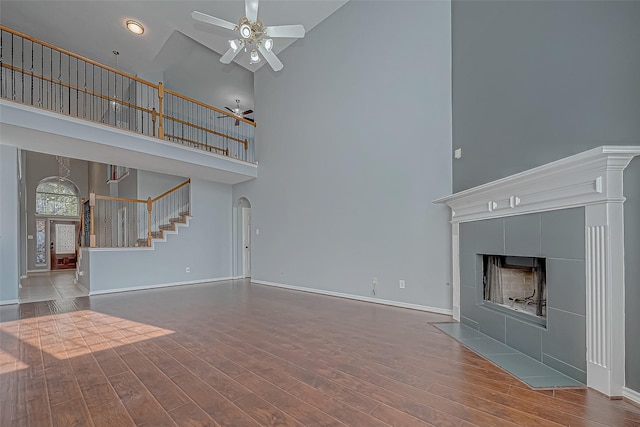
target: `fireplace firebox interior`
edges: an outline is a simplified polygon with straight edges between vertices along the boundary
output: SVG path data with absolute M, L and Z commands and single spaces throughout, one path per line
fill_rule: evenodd
M 500 307 L 501 312 L 504 308 L 535 317 L 543 322 L 546 318 L 546 263 L 544 258 L 524 257 L 500 255 L 483 255 L 483 300 L 489 306 L 494 304 Z

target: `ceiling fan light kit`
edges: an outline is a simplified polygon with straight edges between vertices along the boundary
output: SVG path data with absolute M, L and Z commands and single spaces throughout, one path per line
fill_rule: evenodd
M 257 17 L 258 11 L 258 0 L 245 0 L 245 15 L 239 21 L 237 25 L 225 20 L 196 11 L 192 12 L 192 19 L 238 32 L 241 38 L 229 41 L 230 48 L 220 59 L 221 63 L 229 64 L 244 47 L 245 52 L 249 51 L 251 64 L 260 62 L 260 53 L 274 70 L 278 71 L 283 68 L 283 64 L 272 51 L 274 44 L 273 38 L 302 38 L 306 34 L 303 25 L 289 25 L 269 27 L 265 27 Z

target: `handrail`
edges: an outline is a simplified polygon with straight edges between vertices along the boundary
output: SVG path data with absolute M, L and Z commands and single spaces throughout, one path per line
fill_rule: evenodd
M 129 198 L 125 198 L 109 196 L 95 195 L 95 199 L 106 200 L 119 201 L 137 203 L 145 203 L 148 201 L 146 200 L 135 199 Z
M 10 28 L 0 24 L 0 30 L 8 32 L 44 46 L 69 56 L 89 63 L 96 66 L 103 68 L 116 74 L 122 75 L 128 78 L 153 87 L 157 89 L 159 86 L 136 76 L 117 69 L 72 52 L 47 42 Z
M 84 245 L 92 248 L 107 242 L 107 248 L 109 240 L 113 246 L 115 229 L 113 216 L 114 212 L 118 212 L 118 220 L 122 212 L 136 223 L 132 228 L 125 226 L 131 235 L 137 236 L 136 242 L 144 241 L 144 246 L 151 246 L 152 240 L 158 233 L 162 233 L 167 229 L 162 227 L 173 223 L 176 216 L 188 215 L 190 211 L 190 200 L 189 191 L 179 191 L 191 183 L 191 179 L 188 179 L 166 191 L 154 198 L 149 197 L 145 200 L 141 199 L 97 195 L 90 192 L 88 200 L 83 200 L 82 229 Z M 95 231 L 96 218 L 98 218 L 98 226 L 102 232 L 97 237 Z M 125 232 L 123 240 L 126 246 L 131 246 L 130 240 Z M 118 239 L 117 247 L 121 247 L 120 233 Z M 144 220 L 140 221 L 142 213 L 144 211 Z M 130 208 L 131 216 L 127 213 Z M 143 240 L 140 233 L 144 233 Z M 118 227 L 122 224 L 118 221 Z
M 204 147 L 206 149 L 213 149 L 222 152 L 226 155 L 228 155 L 229 151 L 229 149 L 225 149 L 218 147 L 199 142 L 194 140 L 177 136 L 169 134 L 165 134 L 165 137 L 171 139 L 175 139 L 187 142 L 196 145 L 200 147 Z
M 250 125 L 256 127 L 256 123 L 246 119 L 244 117 L 238 116 L 229 112 L 210 105 L 208 105 L 202 102 L 187 96 L 165 88 L 164 90 L 165 92 L 193 103 L 212 110 L 222 114 L 224 114 L 232 118 L 237 119 Z
M 204 131 L 241 143 L 245 145 L 245 150 L 248 143 L 246 139 L 241 139 L 228 135 L 200 126 L 182 120 L 169 115 L 164 116 L 167 120 L 171 120 L 176 122 L 182 124 L 192 127 L 196 129 Z M 171 137 L 181 139 L 172 135 Z M 170 135 L 166 135 L 164 136 L 170 137 Z M 168 92 L 167 90 L 164 91 Z
M 162 82 L 156 84 L 111 66 L 106 65 L 53 44 L 0 24 L 0 31 L 12 42 L 5 44 L 0 62 L 4 92 L 1 97 L 8 100 L 60 113 L 88 121 L 105 124 L 174 143 L 186 145 L 205 151 L 211 151 L 243 161 L 254 162 L 253 152 L 255 122 L 164 87 Z M 222 116 L 226 120 L 219 122 L 212 116 Z M 31 56 L 31 69 L 29 67 L 27 56 Z M 18 42 L 14 48 L 14 36 Z M 236 144 L 243 144 L 243 150 Z M 15 72 L 17 79 L 12 78 Z
M 191 183 L 191 179 L 187 179 L 187 180 L 176 186 L 166 191 L 160 195 L 156 197 L 151 199 L 152 202 L 154 202 L 177 190 L 185 186 L 186 185 Z

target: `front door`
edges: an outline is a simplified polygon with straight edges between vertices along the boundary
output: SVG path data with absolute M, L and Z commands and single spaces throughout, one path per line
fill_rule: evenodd
M 79 221 L 50 220 L 50 270 L 67 269 L 76 269 L 77 242 L 77 238 L 79 230 Z

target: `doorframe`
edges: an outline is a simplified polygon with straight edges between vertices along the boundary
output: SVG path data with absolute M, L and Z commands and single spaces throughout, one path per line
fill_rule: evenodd
M 251 278 L 251 207 L 241 207 L 242 225 L 241 252 L 242 250 L 242 274 L 243 278 Z
M 243 266 L 244 250 L 242 238 L 243 238 L 243 230 L 244 226 L 243 221 L 243 208 L 247 208 L 251 209 L 251 202 L 245 197 L 239 197 L 234 204 L 233 208 L 232 217 L 232 273 L 234 278 L 237 279 L 245 278 L 244 270 Z M 251 230 L 249 230 L 249 234 L 251 234 Z M 249 255 L 251 258 L 251 253 Z
M 57 221 L 62 222 L 73 222 L 78 228 L 80 225 L 80 218 L 76 217 L 60 216 L 41 216 L 40 219 L 46 219 L 46 242 L 45 246 L 46 252 L 47 268 L 40 271 L 53 271 L 51 263 L 51 228 Z M 77 268 L 77 260 L 76 262 L 76 270 Z M 80 254 L 76 254 L 77 256 Z M 77 247 L 77 241 L 76 244 Z

